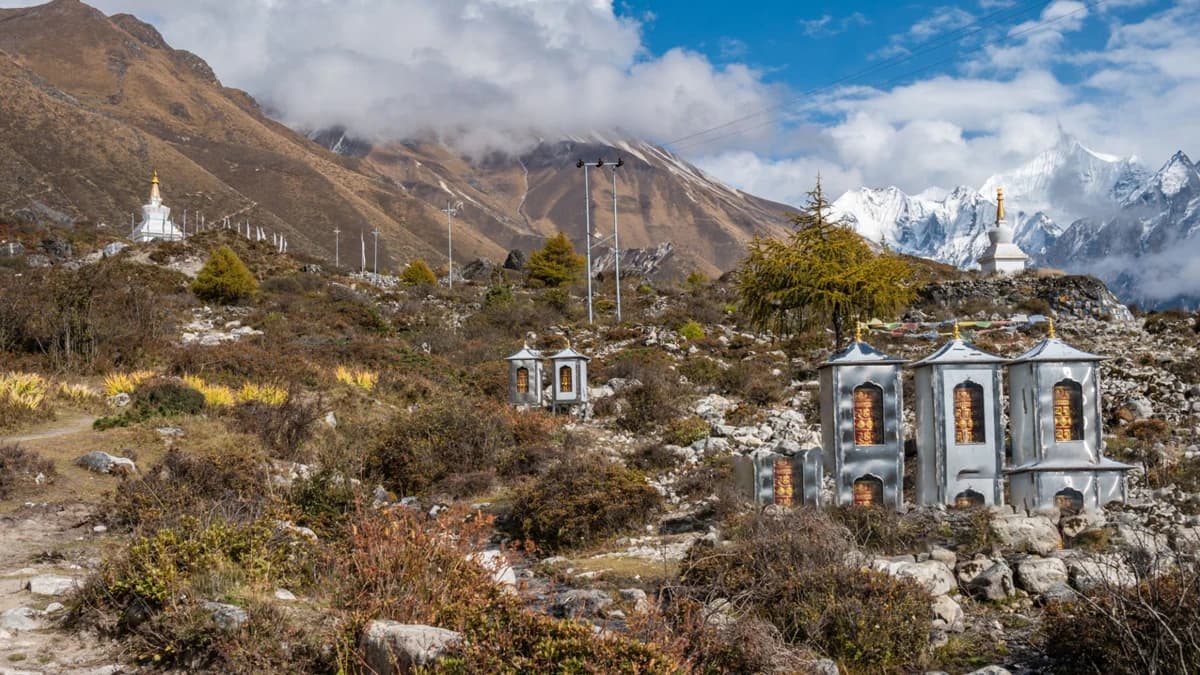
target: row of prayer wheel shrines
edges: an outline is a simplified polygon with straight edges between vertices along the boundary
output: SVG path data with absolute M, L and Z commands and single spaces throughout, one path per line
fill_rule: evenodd
M 1012 506 L 1029 510 L 1052 506 L 1067 511 L 1098 509 L 1108 502 L 1125 500 L 1128 465 L 1108 459 L 1102 454 L 1101 395 L 1098 364 L 1105 358 L 1076 349 L 1057 338 L 1052 322 L 1048 337 L 1012 361 L 983 351 L 962 339 L 956 325 L 953 339 L 928 357 L 914 363 L 917 439 L 916 502 L 921 505 L 975 506 L 1004 504 L 1006 479 Z M 833 479 L 833 503 L 903 507 L 904 446 L 902 373 L 906 362 L 875 350 L 856 332 L 855 341 L 820 367 L 821 446 L 789 453 L 763 449 L 735 460 L 738 484 L 759 503 L 791 506 L 799 503 L 821 505 L 825 472 Z M 549 357 L 551 388 L 544 389 L 543 355 L 527 346 L 508 358 L 510 401 L 515 405 L 588 412 L 587 358 L 569 347 Z M 1009 380 L 1009 416 L 1013 465 L 1006 468 L 1002 389 L 1005 369 Z
M 1099 364 L 1105 358 L 1078 350 L 1057 338 L 1051 323 L 1048 337 L 1012 361 L 983 351 L 961 339 L 956 325 L 954 338 L 931 355 L 914 363 L 917 465 L 915 502 L 920 505 L 974 506 L 1004 504 L 1006 479 L 1009 499 L 1016 508 L 1031 510 L 1052 506 L 1068 512 L 1098 509 L 1107 503 L 1126 499 L 1126 472 L 1132 467 L 1103 457 Z M 822 503 L 823 471 L 832 476 L 834 503 L 903 507 L 904 446 L 902 369 L 906 363 L 874 349 L 857 334 L 853 343 L 820 367 L 822 448 L 803 449 L 790 455 L 763 449 L 736 461 L 738 481 L 759 503 L 785 506 Z M 1004 370 L 1008 371 L 1012 466 L 1006 468 L 1002 392 Z

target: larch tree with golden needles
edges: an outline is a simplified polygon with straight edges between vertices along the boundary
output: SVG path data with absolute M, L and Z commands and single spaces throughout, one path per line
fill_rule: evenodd
M 785 335 L 804 329 L 832 327 L 836 347 L 841 348 L 847 328 L 855 321 L 875 316 L 895 314 L 911 302 L 915 294 L 913 269 L 901 257 L 886 249 L 877 253 L 847 224 L 830 216 L 831 205 L 825 198 L 819 179 L 804 210 L 791 218 L 797 228 L 786 241 L 756 237 L 749 246 L 748 256 L 739 268 L 738 278 L 741 306 L 755 325 Z
M 528 279 L 532 286 L 558 287 L 578 280 L 586 267 L 585 257 L 577 254 L 571 241 L 561 232 L 546 241 L 543 248 L 532 253 L 527 263 Z
M 192 292 L 203 301 L 227 304 L 251 297 L 257 292 L 258 283 L 253 274 L 229 246 L 222 246 L 214 250 L 192 284 Z

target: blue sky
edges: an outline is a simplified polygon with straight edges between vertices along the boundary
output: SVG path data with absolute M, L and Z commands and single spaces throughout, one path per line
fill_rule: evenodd
M 750 115 L 751 119 L 670 147 L 729 184 L 777 200 L 798 204 L 819 171 L 830 191 L 895 185 L 913 194 L 932 187 L 979 186 L 992 174 L 1018 166 L 1057 142 L 1063 130 L 1106 154 L 1137 155 L 1154 169 L 1179 149 L 1194 153 L 1200 131 L 1200 0 L 971 0 L 963 2 L 691 2 L 668 0 L 192 0 L 91 0 L 106 13 L 129 12 L 151 20 L 173 46 L 190 50 L 208 60 L 224 83 L 247 90 L 297 129 L 342 125 L 373 141 L 433 135 L 469 155 L 524 149 L 541 140 L 615 131 L 661 144 Z M 902 65 L 832 87 L 824 85 L 935 45 Z M 27 4 L 28 0 L 0 0 L 0 7 Z M 978 24 L 988 30 L 953 39 Z

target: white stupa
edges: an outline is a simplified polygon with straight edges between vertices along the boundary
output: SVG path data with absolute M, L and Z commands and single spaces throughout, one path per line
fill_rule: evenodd
M 140 224 L 134 229 L 132 237 L 135 242 L 144 242 L 156 240 L 181 240 L 185 237 L 170 219 L 170 208 L 163 205 L 159 187 L 159 179 L 155 171 L 151 184 L 150 202 L 142 207 L 143 218 Z
M 1026 268 L 1028 257 L 1014 242 L 1014 233 L 1007 223 L 1005 217 L 1003 188 L 997 188 L 997 217 L 994 229 L 988 232 L 990 244 L 978 260 L 982 270 L 986 274 L 1013 274 L 1022 271 Z

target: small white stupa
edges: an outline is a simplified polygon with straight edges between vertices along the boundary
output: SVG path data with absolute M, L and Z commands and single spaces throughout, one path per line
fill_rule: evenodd
M 1022 271 L 1026 268 L 1028 257 L 1014 242 L 1014 233 L 1007 223 L 1005 217 L 1004 199 L 1003 188 L 997 188 L 997 217 L 994 229 L 988 232 L 990 244 L 978 260 L 982 270 L 986 274 L 1013 274 Z
M 132 237 L 135 242 L 144 242 L 156 240 L 181 240 L 185 237 L 170 219 L 170 208 L 163 205 L 159 187 L 159 179 L 156 170 L 151 182 L 151 191 L 149 203 L 142 207 L 143 218 L 140 224 L 135 227 Z

